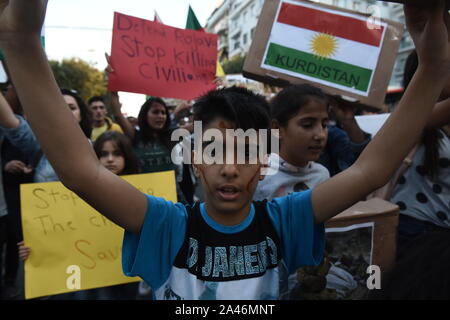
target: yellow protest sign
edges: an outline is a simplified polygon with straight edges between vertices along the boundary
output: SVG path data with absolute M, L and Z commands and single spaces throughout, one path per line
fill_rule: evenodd
M 31 253 L 25 264 L 25 298 L 29 299 L 43 296 L 139 281 L 141 279 L 127 277 L 122 273 L 121 254 L 123 235 L 123 229 L 116 225 L 100 214 L 59 182 L 21 184 L 21 202 L 24 243 L 31 248 Z M 144 193 L 164 198 L 171 201 L 176 201 L 176 193 L 175 176 L 173 171 L 146 174 L 121 176 L 126 180 Z

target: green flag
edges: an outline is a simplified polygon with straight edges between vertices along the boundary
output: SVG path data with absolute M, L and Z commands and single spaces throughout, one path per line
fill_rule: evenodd
M 194 30 L 203 31 L 203 29 L 198 21 L 198 20 L 193 10 L 189 4 L 188 18 L 187 16 L 186 28 L 184 29 L 190 29 Z
M 204 30 L 201 26 L 193 10 L 189 4 L 188 18 L 187 16 L 186 28 L 184 29 L 188 29 L 200 31 L 204 31 Z M 219 77 L 223 77 L 225 74 L 222 67 L 219 62 L 220 61 L 217 61 L 216 72 L 216 76 Z

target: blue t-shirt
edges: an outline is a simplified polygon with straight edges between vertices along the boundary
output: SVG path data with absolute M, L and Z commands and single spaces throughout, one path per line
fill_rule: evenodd
M 324 224 L 314 224 L 314 216 L 311 201 L 311 190 L 295 193 L 267 202 L 254 202 L 246 219 L 236 226 L 224 226 L 214 221 L 207 213 L 203 203 L 191 208 L 178 203 L 176 204 L 148 195 L 148 209 L 140 234 L 125 232 L 122 256 L 124 273 L 128 276 L 139 276 L 152 287 L 157 299 L 186 299 L 190 300 L 205 299 L 279 299 L 281 290 L 280 285 L 286 281 L 288 275 L 300 267 L 310 265 L 317 265 L 322 262 L 324 247 Z

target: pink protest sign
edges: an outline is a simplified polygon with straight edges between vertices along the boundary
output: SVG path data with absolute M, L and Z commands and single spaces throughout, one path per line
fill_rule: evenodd
M 109 90 L 139 93 L 155 96 L 175 98 L 189 100 L 194 99 L 215 88 L 214 80 L 216 71 L 217 51 L 217 35 L 193 30 L 185 30 L 122 14 L 116 12 L 114 18 L 112 46 L 110 63 L 114 71 L 109 74 Z

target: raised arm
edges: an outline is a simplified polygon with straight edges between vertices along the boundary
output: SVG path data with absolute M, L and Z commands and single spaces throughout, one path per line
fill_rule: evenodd
M 11 108 L 9 104 L 1 92 L 0 94 L 0 126 L 4 128 L 15 128 L 19 127 L 20 123 L 19 119 L 16 117 Z
M 441 127 L 445 125 L 449 125 L 450 123 L 450 98 L 448 98 L 438 103 L 437 103 L 433 109 L 432 113 L 427 124 L 427 127 Z
M 119 124 L 126 136 L 127 135 L 132 141 L 135 135 L 135 130 L 131 124 L 124 116 L 121 111 L 121 105 L 118 94 L 117 92 L 110 92 L 111 96 L 111 107 L 115 121 Z
M 0 45 L 5 55 L 11 76 L 31 126 L 39 141 L 41 146 L 64 185 L 75 192 L 98 211 L 119 225 L 132 232 L 138 232 L 142 226 L 147 206 L 147 200 L 143 194 L 120 178 L 101 166 L 91 146 L 72 115 L 63 98 L 55 81 L 40 42 L 40 31 L 44 19 L 47 0 L 0 0 Z
M 393 174 L 419 137 L 442 90 L 449 77 L 450 63 L 450 51 L 448 25 L 448 14 L 445 9 L 445 1 L 427 1 L 425 5 L 418 7 L 411 5 L 405 5 L 405 14 L 408 28 L 416 46 L 419 58 L 419 66 L 412 80 L 399 105 L 382 128 L 365 149 L 353 166 L 323 183 L 313 190 L 312 199 L 316 222 L 322 222 L 327 220 L 362 199 L 369 193 L 385 184 Z

